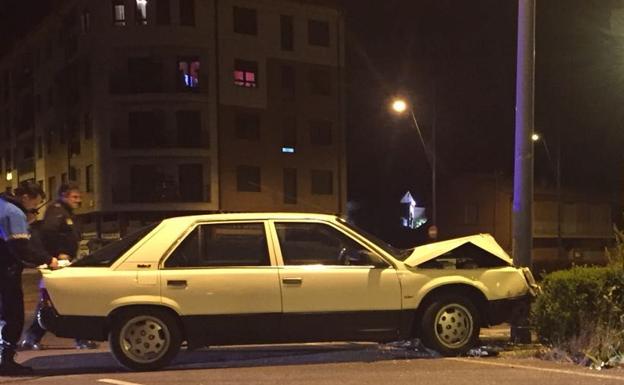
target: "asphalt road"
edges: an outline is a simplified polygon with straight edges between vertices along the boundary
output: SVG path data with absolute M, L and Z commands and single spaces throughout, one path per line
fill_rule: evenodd
M 36 368 L 36 376 L 20 378 L 0 377 L 0 384 L 38 384 L 86 385 L 211 384 L 355 384 L 359 385 L 388 383 L 395 384 L 425 384 L 429 385 L 446 384 L 460 385 L 517 384 L 624 384 L 624 370 L 614 369 L 603 371 L 594 371 L 569 364 L 547 362 L 531 358 L 418 358 L 417 354 L 406 350 L 371 344 L 319 344 L 214 348 L 192 352 L 182 352 L 171 367 L 161 371 L 136 373 L 123 371 L 115 362 L 104 344 L 99 350 L 79 351 L 68 346 L 34 352 L 20 352 L 18 360 Z

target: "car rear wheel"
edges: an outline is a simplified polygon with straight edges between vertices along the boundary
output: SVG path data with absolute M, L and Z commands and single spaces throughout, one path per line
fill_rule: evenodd
M 129 369 L 138 371 L 155 370 L 167 365 L 176 355 L 180 348 L 182 338 L 175 317 L 164 311 L 152 309 L 135 309 L 125 311 L 115 318 L 109 337 L 111 350 L 116 360 L 123 366 Z
M 421 334 L 424 344 L 430 348 L 433 349 L 446 356 L 450 356 L 459 355 L 465 353 L 476 344 L 479 335 L 480 327 L 479 313 L 473 303 L 467 298 L 457 295 L 448 294 L 441 296 L 433 301 L 425 308 L 421 322 Z

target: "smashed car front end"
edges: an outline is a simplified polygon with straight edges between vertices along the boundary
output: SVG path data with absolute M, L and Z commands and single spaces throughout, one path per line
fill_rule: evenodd
M 483 326 L 488 326 L 508 322 L 512 322 L 526 314 L 532 300 L 540 289 L 529 269 L 514 266 L 511 258 L 489 234 L 479 234 L 425 245 L 414 249 L 404 262 L 409 271 L 413 285 L 407 284 L 413 289 L 412 306 L 418 306 L 438 291 L 453 288 L 470 296 L 481 310 Z

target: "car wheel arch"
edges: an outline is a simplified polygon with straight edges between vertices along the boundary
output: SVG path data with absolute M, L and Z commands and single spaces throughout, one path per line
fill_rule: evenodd
M 109 330 L 107 330 L 107 335 L 110 331 L 110 327 L 113 323 L 115 319 L 122 315 L 124 313 L 130 311 L 138 311 L 142 310 L 151 311 L 160 311 L 168 313 L 176 319 L 177 325 L 183 338 L 186 339 L 186 332 L 183 323 L 179 314 L 173 309 L 169 307 L 160 305 L 147 305 L 138 304 L 134 305 L 125 305 L 117 308 L 110 312 L 107 317 L 108 320 Z
M 416 309 L 416 315 L 413 326 L 412 334 L 417 336 L 418 330 L 417 325 L 420 321 L 426 308 L 437 298 L 443 295 L 452 294 L 459 296 L 462 296 L 470 300 L 477 309 L 483 326 L 487 326 L 488 320 L 488 311 L 487 313 L 488 302 L 487 298 L 483 292 L 476 287 L 466 284 L 448 284 L 446 285 L 436 287 L 426 293 Z

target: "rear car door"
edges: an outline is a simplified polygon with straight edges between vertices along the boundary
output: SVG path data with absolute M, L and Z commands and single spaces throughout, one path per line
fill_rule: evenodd
M 325 222 L 275 221 L 274 226 L 274 237 L 278 244 L 278 260 L 282 265 L 279 270 L 282 293 L 283 311 L 282 330 L 286 338 L 295 341 L 362 340 L 392 340 L 397 337 L 401 318 L 401 288 L 397 271 L 367 248 L 333 225 Z
M 277 268 L 274 257 L 268 247 L 265 222 L 225 222 L 197 224 L 163 263 L 161 269 L 161 290 L 163 303 L 175 309 L 182 317 L 190 344 L 249 343 L 272 341 L 272 330 L 277 334 L 279 318 L 282 308 Z

